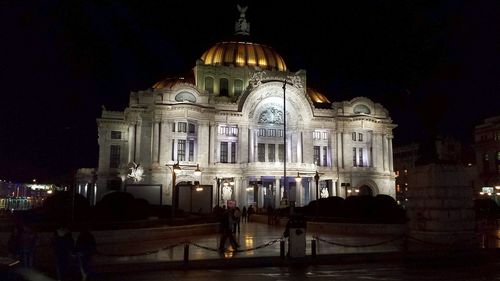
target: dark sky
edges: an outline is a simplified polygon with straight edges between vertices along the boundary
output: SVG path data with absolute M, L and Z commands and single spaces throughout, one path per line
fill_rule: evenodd
M 159 79 L 188 71 L 202 54 L 216 42 L 230 38 L 237 18 L 236 2 L 198 1 L 55 1 L 4 1 L 0 2 L 1 40 L 0 80 L 1 84 L 0 135 L 0 180 L 25 181 L 35 178 L 47 182 L 62 182 L 77 167 L 96 167 L 98 152 L 96 120 L 103 104 L 109 109 L 123 110 L 127 104 L 130 91 L 148 89 Z M 298 5 L 288 1 L 239 1 L 249 6 L 246 19 L 251 23 L 251 41 L 272 46 L 283 56 L 290 70 L 306 69 L 308 73 L 308 85 L 324 93 L 333 101 L 347 100 L 357 96 L 365 96 L 383 104 L 390 112 L 392 118 L 399 126 L 395 131 L 395 144 L 418 140 L 438 132 L 470 141 L 473 126 L 479 123 L 483 118 L 500 114 L 498 109 L 500 88 L 500 1 L 357 1 L 330 1 L 327 8 L 322 1 Z

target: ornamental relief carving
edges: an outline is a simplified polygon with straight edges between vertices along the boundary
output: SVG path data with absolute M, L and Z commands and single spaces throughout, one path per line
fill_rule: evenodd
M 259 117 L 258 123 L 265 124 L 283 124 L 284 122 L 283 116 L 283 112 L 275 107 L 269 107 L 262 112 Z

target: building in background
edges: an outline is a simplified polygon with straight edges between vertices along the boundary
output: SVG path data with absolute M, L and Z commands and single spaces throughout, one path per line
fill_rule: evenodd
M 395 197 L 395 175 L 393 169 L 392 146 L 393 130 L 396 126 L 383 106 L 365 97 L 356 97 L 346 101 L 331 102 L 326 96 L 310 87 L 304 70 L 293 72 L 287 68 L 284 58 L 271 47 L 251 42 L 250 37 L 250 25 L 246 20 L 244 9 L 240 9 L 240 17 L 235 25 L 234 39 L 215 44 L 202 54 L 189 74 L 177 77 L 170 77 L 153 84 L 151 88 L 131 93 L 128 107 L 121 111 L 109 111 L 104 108 L 98 122 L 99 161 L 97 169 L 80 169 L 78 176 L 78 189 L 93 200 L 99 200 L 106 193 L 117 190 L 144 190 L 155 204 L 172 204 L 178 195 L 173 186 L 196 184 L 211 186 L 212 205 L 222 205 L 233 199 L 240 206 L 253 204 L 259 207 L 276 207 L 292 201 L 296 206 L 303 206 L 320 196 L 343 196 L 361 194 L 385 194 Z M 142 168 L 140 181 L 132 175 L 138 167 Z M 202 171 L 201 177 L 195 174 L 195 168 Z M 173 173 L 174 167 L 181 170 Z
M 477 180 L 475 186 L 475 190 L 474 194 L 480 198 L 487 196 L 494 197 L 498 203 L 498 197 L 500 197 L 500 116 L 495 116 L 484 120 L 484 123 L 477 125 L 474 132 L 474 144 L 475 158 L 477 166 Z

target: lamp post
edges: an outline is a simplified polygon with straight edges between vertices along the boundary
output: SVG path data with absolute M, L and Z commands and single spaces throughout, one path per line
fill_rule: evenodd
M 318 172 L 317 170 L 314 177 L 316 188 L 316 200 L 319 200 L 319 179 L 320 177 Z
M 216 178 L 217 186 L 217 207 L 220 207 L 220 184 L 221 178 L 216 177 L 215 180 Z
M 283 145 L 284 154 L 283 152 L 284 158 L 284 182 L 283 199 L 284 199 L 286 204 L 287 204 L 288 196 L 288 182 L 286 173 L 287 153 L 287 149 L 286 144 L 287 146 L 286 139 L 286 86 L 287 82 L 285 78 L 283 86 L 283 119 L 284 129 L 283 137 L 284 147 Z

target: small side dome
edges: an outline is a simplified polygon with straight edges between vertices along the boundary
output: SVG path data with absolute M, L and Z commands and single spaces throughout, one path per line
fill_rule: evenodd
M 287 69 L 286 65 L 283 59 L 275 50 L 268 46 L 247 42 L 221 42 L 213 46 L 202 55 L 201 59 L 205 65 L 220 65 L 242 67 L 246 66 L 253 67 L 258 67 L 267 70 L 271 70 L 286 71 Z
M 193 75 L 189 73 L 189 75 L 177 77 L 171 77 L 165 78 L 155 83 L 152 87 L 154 89 L 171 89 L 175 86 L 181 84 L 186 84 L 195 85 L 195 80 Z
M 322 94 L 314 89 L 310 88 L 307 88 L 307 93 L 313 103 L 315 107 L 320 108 L 329 108 L 331 105 L 331 103 L 326 96 Z

